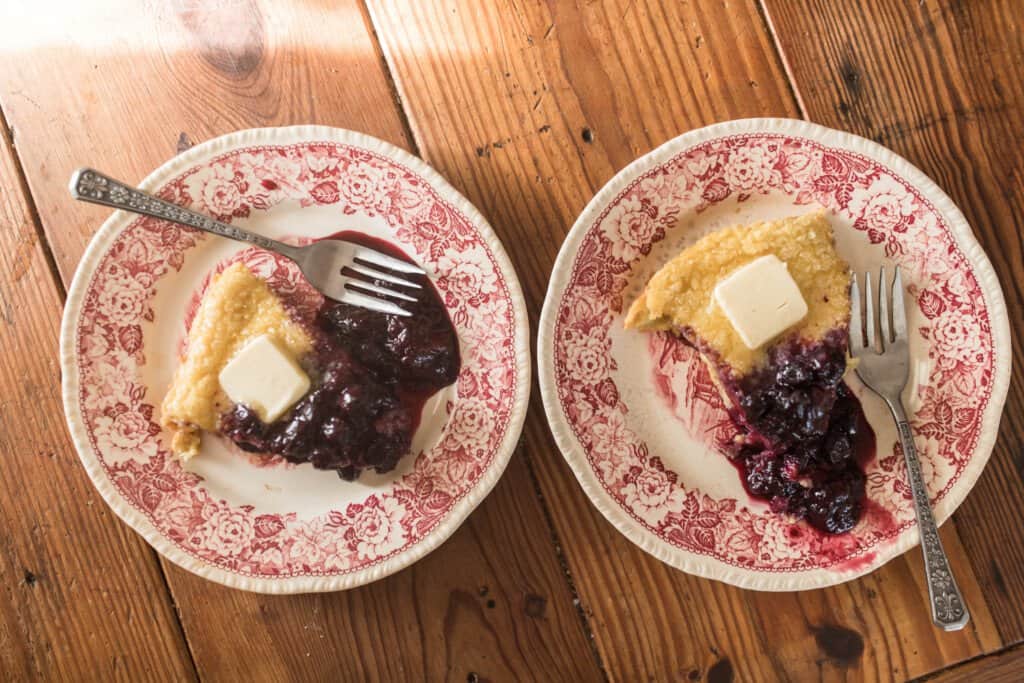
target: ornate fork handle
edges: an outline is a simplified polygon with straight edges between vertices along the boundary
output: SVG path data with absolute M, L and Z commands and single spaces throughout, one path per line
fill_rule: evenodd
M 293 247 L 244 230 L 166 201 L 116 180 L 90 168 L 81 168 L 72 176 L 69 190 L 76 199 L 161 219 L 191 227 L 235 240 L 251 243 L 261 248 L 276 252 L 293 259 Z
M 933 621 L 944 630 L 953 631 L 962 629 L 969 620 L 969 614 L 959 588 L 951 571 L 948 560 L 940 539 L 920 465 L 910 426 L 901 401 L 886 400 L 896 421 L 909 475 L 909 481 L 917 514 Z

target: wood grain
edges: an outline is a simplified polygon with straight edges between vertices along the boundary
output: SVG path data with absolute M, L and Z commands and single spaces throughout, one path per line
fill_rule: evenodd
M 258 680 L 463 680 L 477 678 L 481 680 L 594 680 L 600 677 L 563 578 L 553 558 L 550 536 L 538 516 L 538 502 L 532 495 L 523 464 L 512 467 L 498 487 L 455 535 L 436 551 L 407 570 L 365 587 L 341 593 L 294 596 L 265 596 L 218 588 L 176 567 L 169 567 L 169 578 L 201 676 Z M 227 637 L 246 640 L 240 651 L 225 656 L 224 643 Z
M 754 3 L 596 2 L 450 2 L 441 7 L 413 1 L 369 0 L 370 12 L 423 157 L 441 170 L 489 217 L 512 255 L 536 322 L 556 253 L 567 230 L 590 197 L 618 169 L 659 144 L 691 128 L 732 117 L 800 115 L 758 7 Z M 526 449 L 554 522 L 603 663 L 613 679 L 805 680 L 814 679 L 888 680 L 918 675 L 1000 646 L 1001 641 L 952 524 L 942 534 L 975 613 L 969 630 L 947 636 L 929 624 L 921 563 L 916 551 L 896 560 L 870 577 L 828 590 L 786 595 L 746 592 L 674 571 L 633 546 L 599 515 L 581 491 L 551 439 L 536 392 L 525 432 Z
M 1013 335 L 1019 341 L 1024 333 L 1024 180 L 1020 143 L 1024 138 L 1024 20 L 1019 1 L 897 3 L 893 2 L 838 3 L 826 2 L 797 3 L 767 0 L 766 6 L 791 70 L 795 86 L 811 119 L 855 132 L 887 145 L 929 174 L 959 204 L 997 270 L 1007 302 Z M 1011 387 L 995 451 L 981 479 L 955 517 L 961 538 L 1004 641 L 1011 643 L 1024 639 L 1024 536 L 1020 533 L 1024 512 L 1024 355 L 1020 344 L 1014 344 Z
M 980 681 L 987 683 L 1019 683 L 1024 677 L 1024 646 L 1018 645 L 995 654 L 976 659 L 959 666 L 948 669 L 920 679 L 916 683 L 974 683 Z
M 38 235 L 6 131 L 0 128 L 0 299 L 0 449 L 4 462 L 0 485 L 0 669 L 4 680 L 56 679 L 157 680 L 164 676 L 191 681 L 196 676 L 154 552 L 109 512 L 74 455 L 63 423 L 57 355 L 61 296 Z
M 129 181 L 137 180 L 181 149 L 218 134 L 249 127 L 312 122 L 358 129 L 407 148 L 411 145 L 362 10 L 356 2 L 324 3 L 253 2 L 207 3 L 185 0 L 164 4 L 110 0 L 90 9 L 74 8 L 75 35 L 13 51 L 0 62 L 0 103 L 16 133 L 19 152 L 62 278 L 68 281 L 89 238 L 106 214 L 101 210 L 68 200 L 65 182 L 74 167 L 87 163 Z M 497 489 L 448 542 L 415 567 L 365 588 L 338 594 L 290 597 L 257 596 L 217 586 L 163 563 L 200 677 L 215 680 L 544 680 L 591 680 L 601 678 L 524 461 L 516 455 Z M 56 441 L 64 432 L 56 417 L 40 439 Z M 73 569 L 102 585 L 105 579 L 83 562 Z M 77 539 L 81 552 L 106 540 L 96 535 Z M 112 514 L 98 504 L 88 514 L 108 519 Z M 56 325 L 57 306 L 51 304 L 43 314 Z M 74 463 L 74 453 L 65 445 L 59 457 Z M 135 538 L 134 554 L 148 556 Z
M 162 4 L 109 0 L 86 7 L 41 4 L 16 18 L 0 8 L 0 94 L 60 275 L 67 281 L 102 214 L 66 200 L 64 186 L 70 169 L 87 162 L 133 181 L 194 142 L 246 126 L 317 122 L 363 130 L 423 154 L 478 205 L 503 237 L 524 284 L 534 324 L 560 240 L 587 200 L 618 168 L 676 134 L 705 123 L 743 116 L 800 115 L 873 137 L 904 154 L 936 179 L 964 209 L 1001 275 L 1017 337 L 1024 331 L 1023 185 L 1019 145 L 1024 136 L 1020 12 L 1013 1 L 832 3 L 764 0 L 769 27 L 754 0 L 692 3 L 621 0 L 478 3 L 369 2 L 382 56 L 358 4 L 175 0 Z M 220 588 L 164 563 L 199 675 L 212 679 L 309 679 L 594 680 L 602 676 L 556 557 L 530 469 L 541 489 L 601 663 L 615 680 L 890 680 L 918 676 L 966 660 L 938 680 L 1019 680 L 1020 646 L 994 657 L 970 658 L 1024 638 L 1024 541 L 1020 539 L 1024 438 L 1021 350 L 1015 347 L 1014 380 L 996 452 L 977 489 L 942 533 L 973 612 L 972 626 L 961 634 L 938 634 L 927 621 L 920 558 L 915 550 L 862 580 L 824 591 L 777 595 L 741 591 L 678 573 L 647 556 L 614 531 L 587 502 L 550 438 L 536 394 L 521 448 L 498 488 L 454 537 L 415 567 L 372 586 L 342 594 L 290 597 L 256 596 Z M 7 357 L 0 361 L 0 453 L 38 454 L 14 459 L 0 482 L 0 523 L 5 533 L 0 572 L 9 594 L 0 600 L 0 670 L 27 677 L 84 678 L 87 672 L 129 679 L 194 676 L 150 550 L 106 509 L 81 471 L 60 422 L 55 349 L 59 300 L 18 188 L 6 140 L 0 159 L 0 219 L 18 230 L 0 232 L 0 331 Z M 402 119 L 382 61 L 394 71 L 410 123 Z M 786 63 L 776 59 L 772 27 Z

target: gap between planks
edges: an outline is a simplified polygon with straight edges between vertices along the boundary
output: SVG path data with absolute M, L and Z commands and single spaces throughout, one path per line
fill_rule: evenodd
M 31 192 L 25 172 L 18 152 L 14 129 L 10 125 L 1 105 L 0 108 L 0 129 L 3 137 L 10 141 L 12 163 L 18 178 L 18 189 L 24 198 L 37 239 L 44 255 L 48 270 L 56 286 L 62 305 L 66 300 L 67 292 L 58 269 L 53 251 L 42 224 L 35 199 Z
M 1024 640 L 996 650 L 963 660 L 945 668 L 934 671 L 914 679 L 910 683 L 925 683 L 939 680 L 951 675 L 955 677 L 961 673 L 965 674 L 963 680 L 973 680 L 975 673 L 985 673 L 984 668 L 984 662 L 995 662 L 998 666 L 998 660 L 1008 655 L 1024 657 Z M 975 667 L 980 667 L 977 672 L 975 672 Z
M 386 81 L 388 89 L 394 103 L 403 133 L 407 141 L 411 153 L 422 159 L 419 145 L 411 126 L 411 120 L 407 113 L 395 79 L 380 42 L 376 26 L 372 19 L 371 15 L 365 0 L 359 0 L 358 5 L 360 13 L 366 27 L 377 58 Z
M 788 90 L 797 108 L 801 119 L 809 120 L 806 106 L 802 96 L 796 84 L 794 74 L 782 48 L 775 26 L 772 21 L 764 0 L 757 0 L 756 5 L 764 27 L 771 40 L 775 56 L 785 75 L 785 82 Z
M 66 302 L 67 290 L 60 275 L 53 250 L 47 235 L 43 227 L 35 199 L 31 191 L 18 149 L 14 131 L 11 127 L 2 106 L 0 106 L 0 135 L 10 141 L 12 163 L 18 178 L 18 189 L 24 198 L 40 247 L 44 255 L 48 270 L 55 285 L 62 304 Z M 159 569 L 159 574 L 170 605 L 173 611 L 178 636 L 184 644 L 189 655 L 189 663 L 194 680 L 200 680 L 192 646 L 184 631 L 180 612 L 169 583 L 163 559 L 152 546 L 147 544 L 150 553 Z

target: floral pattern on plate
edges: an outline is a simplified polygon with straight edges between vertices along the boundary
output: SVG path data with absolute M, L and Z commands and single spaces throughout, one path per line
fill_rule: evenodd
M 64 333 L 75 362 L 65 366 L 77 379 L 77 412 L 68 411 L 73 433 L 79 428 L 88 445 L 82 454 L 102 489 L 112 483 L 112 494 L 130 506 L 133 526 L 146 522 L 147 537 L 162 551 L 173 544 L 175 557 L 217 580 L 259 590 L 321 590 L 353 585 L 383 574 L 365 571 L 385 562 L 391 572 L 423 554 L 412 550 L 429 538 L 431 548 L 447 536 L 496 480 L 505 466 L 522 420 L 528 376 L 522 367 L 526 332 L 519 285 L 490 229 L 465 201 L 428 170 L 410 168 L 411 158 L 378 141 L 334 129 L 310 129 L 325 136 L 294 144 L 214 145 L 229 150 L 218 155 L 194 153 L 195 164 L 162 183 L 159 196 L 231 221 L 283 206 L 320 207 L 335 211 L 340 222 L 352 216 L 383 219 L 392 240 L 404 246 L 433 274 L 459 335 L 464 361 L 436 443 L 414 455 L 412 465 L 359 499 L 318 515 L 262 510 L 258 504 L 238 504 L 218 490 L 222 483 L 187 471 L 171 456 L 156 418 L 162 394 L 145 382 L 148 348 L 157 316 L 192 317 L 210 273 L 198 285 L 185 310 L 161 310 L 157 304 L 164 278 L 183 272 L 192 252 L 208 240 L 205 235 L 148 218 L 135 217 L 115 234 L 101 234 L 104 244 L 77 298 L 78 307 Z M 274 285 L 299 317 L 309 318 L 320 299 L 290 264 L 252 249 L 236 254 Z M 265 582 L 277 578 L 328 577 L 359 574 L 340 583 L 289 583 L 290 589 Z M 239 581 L 230 575 L 260 579 L 264 583 Z M 335 486 L 346 485 L 329 472 Z
M 639 290 L 638 272 L 654 272 L 647 257 L 665 242 L 690 243 L 699 217 L 712 210 L 741 212 L 752 203 L 763 202 L 792 215 L 825 206 L 847 245 L 869 264 L 885 258 L 902 266 L 917 303 L 915 353 L 927 357 L 928 376 L 919 382 L 914 428 L 934 502 L 940 505 L 973 462 L 971 480 L 961 485 L 958 500 L 966 493 L 992 448 L 978 448 L 980 435 L 998 415 L 1005 393 L 1006 359 L 997 356 L 995 334 L 1004 335 L 1005 319 L 1001 294 L 977 245 L 968 256 L 948 218 L 919 187 L 873 155 L 875 145 L 847 135 L 858 144 L 828 144 L 815 139 L 840 134 L 803 123 L 799 134 L 773 131 L 796 123 L 767 120 L 761 131 L 747 121 L 721 125 L 722 134 L 696 130 L 692 145 L 680 139 L 621 173 L 579 219 L 555 269 L 565 274 L 550 289 L 540 330 L 541 384 L 557 439 L 585 488 L 605 514 L 631 538 L 666 560 L 695 572 L 752 587 L 789 589 L 825 585 L 859 574 L 885 561 L 915 523 L 905 470 L 890 424 L 873 424 L 879 437 L 877 458 L 867 467 L 869 504 L 862 522 L 848 535 L 830 537 L 753 502 L 735 477 L 734 495 L 708 494 L 705 489 L 718 484 L 693 473 L 687 478 L 665 464 L 667 453 L 648 444 L 636 391 L 622 388 L 629 376 L 650 374 L 648 386 L 663 399 L 681 434 L 719 459 L 735 432 L 704 365 L 696 355 L 668 334 L 650 336 L 643 361 L 619 348 L 624 307 Z M 772 573 L 806 573 L 823 569 L 812 579 L 762 579 Z M 674 247 L 661 253 L 659 264 L 677 252 Z M 984 287 L 977 272 L 985 271 Z

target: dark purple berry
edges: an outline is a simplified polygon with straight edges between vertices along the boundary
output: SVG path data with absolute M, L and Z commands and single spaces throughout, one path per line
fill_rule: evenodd
M 425 398 L 456 380 L 460 369 L 459 341 L 444 304 L 430 283 L 426 283 L 415 302 L 400 302 L 413 315 L 407 318 L 386 315 L 341 303 L 325 301 L 317 313 L 316 322 L 320 338 L 313 363 L 320 372 L 311 391 L 297 403 L 287 415 L 270 426 L 262 423 L 250 409 L 236 405 L 221 418 L 221 432 L 245 450 L 280 454 L 294 463 L 310 462 L 315 468 L 336 469 L 341 478 L 354 481 L 364 469 L 372 467 L 380 473 L 392 470 L 409 449 Z M 375 243 L 366 245 L 381 251 L 394 251 L 390 246 Z M 347 234 L 346 238 L 365 242 L 365 238 Z
M 841 380 L 845 367 L 846 345 L 844 335 L 831 333 L 824 341 L 811 346 L 792 340 L 772 348 L 766 365 L 735 383 L 733 389 L 738 398 L 747 438 L 732 456 L 744 468 L 746 485 L 751 494 L 769 501 L 772 510 L 785 512 L 807 520 L 812 526 L 828 533 L 842 533 L 852 528 L 860 517 L 865 485 L 864 475 L 854 457 L 861 407 Z

